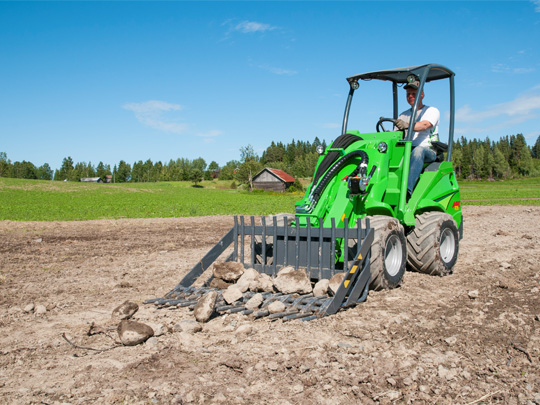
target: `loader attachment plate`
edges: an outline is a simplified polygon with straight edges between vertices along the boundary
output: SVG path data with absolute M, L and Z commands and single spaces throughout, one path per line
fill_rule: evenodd
M 336 313 L 341 308 L 353 306 L 367 298 L 370 280 L 370 249 L 373 241 L 374 233 L 367 220 L 364 228 L 358 220 L 356 228 L 350 228 L 347 220 L 343 222 L 344 228 L 336 228 L 334 220 L 330 228 L 311 226 L 308 221 L 307 226 L 297 227 L 289 223 L 287 218 L 272 217 L 270 226 L 264 216 L 257 225 L 253 216 L 247 224 L 243 216 L 234 217 L 234 227 L 206 254 L 180 282 L 177 286 L 162 298 L 148 299 L 145 303 L 152 303 L 160 307 L 175 308 L 186 307 L 193 309 L 200 298 L 212 290 L 208 286 L 213 277 L 209 277 L 200 288 L 192 284 L 233 244 L 233 248 L 224 261 L 235 261 L 241 263 L 244 268 L 253 268 L 259 272 L 274 276 L 284 267 L 289 266 L 305 270 L 312 282 L 331 277 L 340 272 L 345 273 L 342 283 L 333 296 L 326 295 L 315 297 L 311 294 L 284 294 L 277 292 L 262 292 L 263 302 L 257 310 L 247 309 L 245 305 L 249 299 L 255 295 L 257 291 L 246 291 L 240 299 L 231 304 L 227 304 L 222 295 L 223 290 L 217 290 L 218 296 L 214 312 L 219 313 L 241 313 L 257 318 L 267 316 L 271 319 L 297 319 L 308 320 Z M 285 306 L 285 312 L 270 314 L 268 307 L 273 301 L 281 301 Z M 299 223 L 296 217 L 294 223 Z

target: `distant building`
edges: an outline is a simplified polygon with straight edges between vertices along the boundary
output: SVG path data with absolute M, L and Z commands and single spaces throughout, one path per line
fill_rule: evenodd
M 112 175 L 106 175 L 105 178 L 105 183 L 111 183 L 112 181 Z
M 80 181 L 83 182 L 90 182 L 99 183 L 103 183 L 103 180 L 99 177 L 92 177 L 90 178 L 81 178 Z
M 295 182 L 295 178 L 291 176 L 285 172 L 281 170 L 270 168 L 264 168 L 263 170 L 253 177 L 253 187 L 257 189 L 262 189 L 270 191 L 279 192 L 283 192 L 290 186 Z

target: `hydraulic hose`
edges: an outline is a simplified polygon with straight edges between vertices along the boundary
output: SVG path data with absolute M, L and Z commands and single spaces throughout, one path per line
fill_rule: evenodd
M 327 171 L 329 167 L 333 165 L 338 159 L 340 154 L 339 152 L 334 150 L 327 153 L 327 154 L 319 166 L 313 178 L 313 184 L 317 184 L 322 175 Z M 352 143 L 363 140 L 362 138 L 356 135 L 347 133 L 339 136 L 335 139 L 331 146 L 332 149 L 345 149 L 349 147 Z
M 314 207 L 318 203 L 320 196 L 330 181 L 348 162 L 350 160 L 357 157 L 361 157 L 361 163 L 368 164 L 369 160 L 368 156 L 366 152 L 362 150 L 358 150 L 351 152 L 339 159 L 324 175 L 315 188 L 310 194 L 309 200 L 310 200 L 310 212 L 312 207 Z

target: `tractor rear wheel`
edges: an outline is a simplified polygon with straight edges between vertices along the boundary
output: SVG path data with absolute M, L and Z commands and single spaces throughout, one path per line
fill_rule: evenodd
M 417 226 L 407 235 L 408 253 L 408 263 L 412 270 L 432 275 L 444 276 L 452 273 L 457 259 L 459 248 L 459 236 L 456 224 L 452 217 L 448 214 L 439 212 L 428 212 L 417 216 L 416 217 Z
M 371 249 L 371 254 L 370 267 L 371 277 L 370 290 L 378 290 L 394 288 L 400 286 L 406 268 L 407 246 L 405 235 L 403 227 L 397 219 L 391 217 L 376 215 L 378 216 L 365 217 L 370 220 L 370 225 L 374 230 L 374 240 Z M 362 223 L 365 225 L 365 218 Z

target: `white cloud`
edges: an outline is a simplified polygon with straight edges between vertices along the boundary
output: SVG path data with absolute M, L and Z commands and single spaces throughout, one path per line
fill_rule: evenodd
M 271 31 L 277 29 L 277 27 L 262 23 L 251 21 L 243 21 L 234 26 L 233 30 L 243 33 L 249 33 L 262 32 Z
M 335 123 L 325 123 L 321 125 L 323 126 L 321 127 L 328 129 L 333 129 L 340 128 L 341 126 L 341 124 Z
M 526 68 L 522 67 L 512 68 L 508 65 L 502 64 L 499 63 L 492 66 L 492 72 L 497 73 L 504 73 L 523 74 L 530 73 L 535 71 L 535 68 Z
M 223 26 L 227 27 L 224 37 L 220 41 L 230 40 L 232 35 L 237 33 L 250 35 L 255 34 L 262 34 L 276 30 L 282 31 L 283 30 L 279 27 L 264 23 L 253 21 L 243 20 L 245 21 L 238 22 L 232 19 L 228 19 L 222 23 L 222 27 Z
M 456 128 L 456 133 L 481 133 L 493 131 L 503 128 L 514 126 L 518 124 L 538 118 L 540 114 L 540 86 L 535 86 L 527 92 L 508 102 L 493 105 L 481 111 L 475 111 L 469 105 L 465 105 L 456 111 L 456 123 L 464 123 L 470 126 Z
M 187 128 L 187 124 L 179 123 L 169 120 L 164 117 L 164 113 L 172 111 L 178 111 L 183 108 L 181 105 L 168 103 L 163 101 L 152 100 L 140 103 L 129 103 L 124 105 L 123 108 L 127 110 L 133 111 L 138 121 L 147 126 L 165 132 L 179 134 L 184 133 Z
M 211 138 L 219 136 L 222 134 L 222 131 L 218 130 L 210 130 L 210 131 L 203 133 L 197 133 L 197 137 L 198 136 L 206 138 Z
M 540 12 L 540 0 L 532 0 L 533 4 L 535 4 L 535 10 L 536 12 Z

